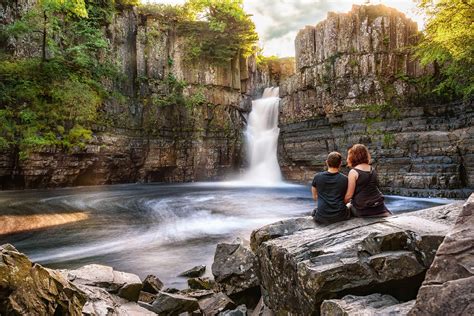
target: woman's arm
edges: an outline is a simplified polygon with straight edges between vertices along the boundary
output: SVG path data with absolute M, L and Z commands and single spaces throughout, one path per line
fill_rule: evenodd
M 354 194 L 356 183 L 358 176 L 358 172 L 352 169 L 349 173 L 348 176 L 348 186 L 346 194 L 344 198 L 344 203 L 349 203 L 352 198 Z
M 316 187 L 312 186 L 311 188 L 312 196 L 315 201 L 317 201 L 318 197 L 318 195 Z

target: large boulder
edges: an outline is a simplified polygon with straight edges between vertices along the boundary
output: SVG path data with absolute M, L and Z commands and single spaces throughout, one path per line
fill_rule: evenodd
M 220 316 L 247 316 L 247 309 L 245 305 L 239 305 L 236 309 L 223 311 L 218 314 Z
M 221 312 L 228 310 L 234 309 L 236 306 L 234 302 L 226 295 L 221 292 L 210 297 L 199 300 L 199 306 L 201 310 L 205 316 L 213 316 L 217 315 Z
M 212 267 L 212 272 L 218 287 L 221 291 L 231 296 L 251 290 L 259 287 L 259 282 L 257 274 L 258 268 L 258 262 L 254 253 L 248 248 L 244 246 L 241 240 L 238 239 L 231 243 L 222 243 L 218 244 L 216 250 Z
M 146 308 L 158 314 L 169 315 L 178 315 L 186 312 L 190 313 L 194 311 L 199 309 L 198 301 L 197 299 L 179 294 L 174 294 L 163 292 L 159 292 L 155 300 L 150 304 L 146 304 L 140 303 L 141 306 Z
M 179 276 L 186 277 L 194 278 L 196 277 L 200 277 L 204 274 L 206 270 L 206 266 L 204 265 L 199 265 L 194 267 L 179 274 Z
M 158 293 L 162 289 L 164 285 L 162 281 L 160 279 L 153 275 L 149 275 L 144 279 L 143 283 L 143 287 L 142 290 L 149 293 L 154 294 Z
M 82 315 L 82 310 L 86 300 L 85 294 L 56 271 L 45 268 L 38 264 L 34 264 L 23 254 L 19 252 L 10 244 L 0 246 L 0 315 Z
M 139 300 L 140 302 L 151 303 L 156 299 L 156 294 L 153 294 L 145 291 L 141 291 L 139 296 Z
M 193 289 L 185 289 L 180 291 L 179 290 L 179 294 L 184 295 L 189 297 L 198 299 L 199 300 L 210 297 L 216 294 L 213 290 Z
M 116 271 L 111 267 L 97 264 L 90 264 L 75 270 L 63 270 L 62 273 L 67 276 L 68 280 L 77 285 L 81 285 L 104 288 L 110 293 L 131 301 L 137 302 L 143 285 L 139 277 L 133 274 L 124 272 Z
M 215 285 L 213 281 L 208 278 L 191 278 L 187 280 L 188 285 L 190 289 L 195 289 L 200 290 L 198 289 L 207 290 L 211 290 L 214 286 Z
M 363 295 L 374 293 L 387 293 L 400 300 L 406 301 L 414 298 L 441 242 L 452 226 L 462 207 L 462 202 L 385 218 L 374 218 L 368 219 L 358 218 L 325 226 L 319 226 L 311 222 L 311 218 L 301 219 L 298 225 L 291 224 L 292 229 L 286 229 L 278 226 L 289 226 L 283 221 L 258 230 L 278 232 L 273 239 L 271 234 L 264 234 L 265 238 L 258 232 L 252 233 L 252 244 L 256 250 L 259 264 L 260 281 L 262 286 L 266 305 L 277 313 L 318 314 L 322 302 L 327 299 L 340 298 L 348 294 Z
M 414 300 L 406 302 L 400 302 L 390 295 L 373 294 L 366 296 L 360 296 L 348 295 L 340 299 L 325 300 L 321 306 L 321 316 L 341 316 L 345 315 L 360 316 L 382 316 L 389 315 L 393 316 L 398 315 L 406 315 L 412 307 L 414 303 Z
M 256 250 L 260 244 L 268 240 L 277 238 L 293 234 L 295 232 L 319 227 L 315 223 L 311 216 L 303 217 L 293 218 L 286 220 L 279 221 L 269 225 L 260 228 L 253 231 L 251 235 L 251 239 L 250 244 L 252 250 L 256 252 Z
M 445 238 L 438 250 L 434 260 L 419 291 L 416 300 L 416 304 L 408 315 L 474 315 L 474 194 L 472 194 L 464 206 L 457 220 L 453 229 Z
M 156 315 L 156 314 L 142 307 L 135 302 L 129 301 L 116 295 L 109 293 L 106 289 L 99 287 L 83 285 L 77 285 L 87 296 L 87 302 L 84 307 L 82 313 L 87 316 L 110 315 L 119 316 L 140 315 L 147 316 Z
M 250 315 L 253 316 L 274 316 L 274 313 L 266 306 L 264 302 L 263 297 L 261 297 L 258 303 L 255 308 Z

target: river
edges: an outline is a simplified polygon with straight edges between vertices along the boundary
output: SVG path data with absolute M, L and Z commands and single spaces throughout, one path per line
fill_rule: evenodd
M 193 183 L 189 184 L 134 184 L 82 187 L 42 190 L 6 191 L 0 192 L 0 214 L 6 224 L 5 218 L 14 219 L 21 223 L 23 231 L 0 235 L 0 244 L 11 243 L 35 261 L 53 268 L 72 268 L 91 263 L 110 265 L 119 270 L 138 274 L 142 278 L 149 274 L 156 274 L 167 286 L 183 288 L 186 280 L 176 276 L 181 272 L 196 265 L 205 264 L 209 276 L 216 243 L 233 240 L 236 236 L 248 241 L 252 229 L 286 218 L 309 215 L 314 203 L 311 198 L 308 186 L 282 184 L 274 187 L 256 187 L 242 186 L 237 183 Z M 387 206 L 394 212 L 407 212 L 450 202 L 442 199 L 423 199 L 388 196 Z M 43 218 L 44 228 L 32 226 L 33 230 L 27 230 L 30 224 L 39 220 Z

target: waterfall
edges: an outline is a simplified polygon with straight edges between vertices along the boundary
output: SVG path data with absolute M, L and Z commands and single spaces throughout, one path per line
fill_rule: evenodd
M 247 148 L 249 168 L 242 180 L 248 184 L 267 185 L 277 184 L 281 181 L 281 173 L 277 158 L 277 151 L 279 131 L 278 125 L 279 103 L 279 87 L 265 88 L 262 98 L 252 101 L 252 109 L 249 116 L 247 128 L 245 133 L 247 142 Z

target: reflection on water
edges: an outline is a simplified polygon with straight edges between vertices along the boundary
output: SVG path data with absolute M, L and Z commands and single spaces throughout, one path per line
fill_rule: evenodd
M 35 229 L 41 229 L 54 226 L 62 225 L 87 219 L 88 218 L 88 214 L 84 212 L 77 212 L 73 213 L 44 214 L 28 215 L 0 215 L 0 222 L 3 226 L 0 226 L 0 235 L 5 234 L 10 234 L 18 232 L 34 230 Z
M 169 286 L 183 287 L 186 280 L 175 276 L 181 272 L 198 264 L 207 264 L 208 274 L 217 242 L 233 240 L 236 236 L 248 239 L 252 230 L 263 225 L 285 218 L 309 215 L 314 205 L 308 187 L 297 185 L 281 185 L 277 187 L 246 187 L 233 183 L 222 184 L 214 183 L 198 183 L 173 185 L 149 184 L 134 184 L 45 190 L 11 191 L 0 192 L 0 214 L 4 216 L 22 216 L 40 214 L 54 217 L 54 214 L 77 213 L 87 214 L 87 219 L 45 229 L 0 236 L 0 244 L 9 242 L 28 255 L 33 260 L 51 267 L 73 268 L 87 263 L 99 263 L 113 266 L 117 269 L 134 273 L 143 277 L 150 273 L 158 276 Z M 419 209 L 449 202 L 441 199 L 433 200 L 388 196 L 387 201 L 388 208 L 396 213 Z

